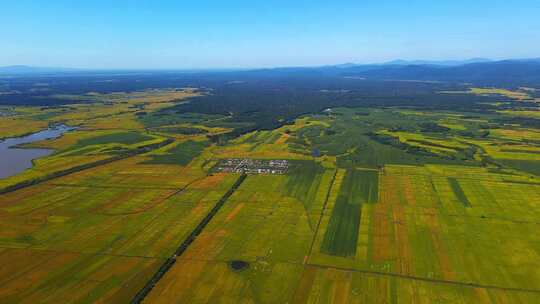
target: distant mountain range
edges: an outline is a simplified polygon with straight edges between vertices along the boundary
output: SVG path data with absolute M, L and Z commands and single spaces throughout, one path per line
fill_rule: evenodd
M 474 63 L 492 62 L 494 60 L 483 58 L 471 58 L 473 59 L 459 60 L 438 60 L 440 61 L 434 60 L 405 60 L 399 59 L 381 63 L 369 64 L 363 64 L 347 63 L 343 64 L 335 65 L 335 67 L 344 68 L 348 68 L 360 66 L 370 66 L 377 65 L 381 66 L 394 65 L 401 65 L 399 66 L 408 65 L 426 65 L 449 66 L 456 66 Z
M 298 77 L 302 76 L 309 77 L 317 76 L 336 77 L 346 77 L 359 79 L 376 80 L 419 81 L 432 81 L 458 83 L 468 83 L 487 86 L 531 86 L 540 87 L 540 58 L 493 61 L 486 59 L 477 58 L 463 61 L 428 61 L 420 60 L 412 61 L 398 60 L 375 64 L 359 64 L 349 63 L 319 67 L 294 67 L 254 70 L 247 72 L 259 76 L 263 75 L 275 77 L 292 76 Z
M 444 60 L 440 61 L 428 60 L 396 60 L 384 63 L 386 65 L 429 65 L 452 66 L 456 66 L 474 63 L 479 63 L 492 62 L 492 60 L 484 58 L 471 58 L 473 59 L 461 60 Z
M 387 80 L 411 80 L 434 81 L 457 82 L 463 82 L 487 85 L 523 85 L 532 84 L 536 85 L 540 84 L 540 58 L 536 59 L 513 60 L 491 61 L 482 61 L 471 63 L 458 65 L 454 64 L 387 64 L 366 68 L 366 66 L 351 67 L 344 70 L 342 74 L 346 76 L 351 76 L 362 77 L 370 79 Z
M 288 77 L 292 76 L 299 77 L 303 76 L 308 77 L 318 76 L 331 77 L 352 77 L 376 80 L 433 81 L 468 83 L 483 85 L 523 86 L 528 85 L 540 86 L 540 58 L 496 61 L 482 58 L 475 58 L 466 60 L 447 60 L 443 61 L 415 60 L 411 61 L 403 60 L 397 60 L 376 64 L 359 64 L 349 63 L 317 67 L 287 67 L 266 69 L 244 70 L 214 71 L 211 73 L 232 73 L 249 77 L 250 76 Z M 106 71 L 45 67 L 18 66 L 0 67 L 0 75 L 43 75 L 59 73 L 107 73 L 113 71 Z M 204 74 L 210 71 L 190 71 L 195 74 Z M 159 69 L 152 72 L 159 73 Z M 174 72 L 168 69 L 167 73 Z M 135 70 L 126 72 L 138 72 Z

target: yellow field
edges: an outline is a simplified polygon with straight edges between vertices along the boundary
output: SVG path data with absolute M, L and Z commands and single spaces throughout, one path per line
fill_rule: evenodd
M 3 265 L 10 264 L 1 277 L 9 283 L 0 289 L 0 298 L 12 302 L 28 303 L 45 301 L 50 302 L 90 302 L 97 300 L 107 302 L 128 301 L 133 296 L 206 214 L 234 181 L 234 176 L 217 175 L 209 176 L 197 168 L 151 165 L 138 165 L 145 157 L 136 157 L 80 172 L 35 186 L 0 196 L 0 260 Z
M 47 128 L 48 123 L 44 121 L 37 121 L 33 120 L 16 118 L 12 117 L 0 117 L 0 138 L 4 138 L 20 136 L 39 131 L 43 129 Z
M 515 91 L 505 89 L 495 88 L 473 88 L 469 91 L 473 94 L 484 95 L 494 95 L 492 94 L 498 95 L 507 96 L 506 97 L 517 100 L 524 100 L 532 98 L 528 95 L 527 90 Z

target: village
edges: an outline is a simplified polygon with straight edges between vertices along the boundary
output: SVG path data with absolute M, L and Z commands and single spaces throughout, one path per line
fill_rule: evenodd
M 233 158 L 231 159 L 226 159 L 220 160 L 214 168 L 215 172 L 233 173 L 252 174 L 286 174 L 289 166 L 289 160 L 278 160 L 256 159 L 247 159 Z

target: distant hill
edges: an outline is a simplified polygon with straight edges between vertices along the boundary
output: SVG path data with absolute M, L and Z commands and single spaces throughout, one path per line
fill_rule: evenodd
M 469 83 L 478 85 L 510 87 L 521 86 L 528 86 L 540 87 L 540 58 L 535 59 L 491 61 L 487 59 L 477 58 L 461 61 L 425 61 L 421 60 L 411 61 L 397 60 L 379 64 L 360 64 L 348 63 L 317 67 L 289 67 L 262 69 L 239 72 L 239 76 L 247 76 L 281 78 L 286 77 L 351 77 L 374 80 L 433 81 L 456 83 Z
M 492 60 L 484 58 L 471 58 L 473 59 L 461 60 L 443 60 L 439 61 L 433 60 L 400 60 L 400 59 L 387 62 L 383 63 L 383 65 L 429 65 L 452 66 L 456 66 L 474 63 L 480 63 L 491 62 Z
M 474 63 L 492 62 L 492 59 L 480 58 L 470 58 L 472 59 L 460 60 L 406 60 L 398 59 L 390 61 L 379 63 L 362 64 L 352 63 L 346 63 L 329 66 L 332 67 L 345 69 L 348 68 L 359 67 L 392 66 L 421 65 L 449 66 L 456 66 Z
M 342 75 L 347 76 L 351 76 L 364 77 L 369 79 L 388 80 L 410 80 L 437 81 L 471 83 L 482 85 L 520 86 L 527 85 L 540 85 L 540 59 L 527 59 L 525 60 L 511 60 L 480 62 L 454 66 L 442 65 L 418 64 L 405 65 L 401 64 L 388 65 L 384 65 L 367 69 L 362 66 L 343 69 Z

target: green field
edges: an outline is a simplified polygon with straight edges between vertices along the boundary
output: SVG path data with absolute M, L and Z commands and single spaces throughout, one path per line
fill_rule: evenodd
M 448 178 L 448 181 L 451 187 L 454 194 L 462 204 L 466 207 L 471 207 L 471 204 L 467 197 L 463 191 L 459 183 L 456 179 L 456 178 L 451 177 L 453 178 Z
M 188 164 L 197 156 L 210 144 L 206 141 L 193 141 L 189 140 L 178 144 L 174 147 L 168 150 L 163 154 L 152 155 L 151 159 L 144 163 L 151 164 L 169 164 L 173 165 L 175 164 L 184 166 Z
M 362 204 L 373 203 L 377 202 L 378 198 L 378 171 L 356 170 L 352 169 L 347 171 L 341 183 L 338 196 L 337 196 L 330 220 L 325 232 L 324 240 L 320 251 L 331 255 L 346 256 L 354 256 L 356 252 L 356 247 L 361 216 Z

